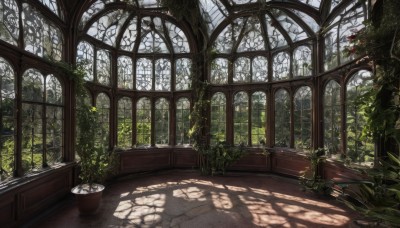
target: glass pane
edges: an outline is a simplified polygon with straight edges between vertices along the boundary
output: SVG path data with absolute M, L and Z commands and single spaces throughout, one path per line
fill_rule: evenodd
M 349 161 L 361 165 L 372 165 L 374 158 L 374 145 L 372 137 L 363 137 L 362 132 L 364 125 L 367 124 L 367 120 L 364 114 L 364 110 L 360 107 L 357 101 L 358 97 L 364 94 L 372 88 L 373 81 L 371 72 L 364 70 L 360 70 L 351 77 L 346 86 L 346 125 L 347 141 L 346 156 Z
M 234 97 L 234 105 L 233 103 L 234 109 L 234 143 L 235 145 L 243 143 L 244 145 L 248 145 L 249 140 L 248 133 L 249 110 L 248 103 L 248 96 L 246 92 L 238 92 Z
M 127 149 L 133 147 L 132 142 L 132 128 L 133 124 L 132 117 L 132 102 L 130 98 L 124 97 L 125 98 L 121 98 L 118 102 L 118 116 L 117 123 L 118 127 L 117 138 L 117 144 L 119 148 Z
M 275 94 L 275 146 L 278 147 L 290 147 L 290 125 L 291 121 L 290 116 L 290 100 L 289 95 L 287 91 L 283 89 L 279 89 Z
M 212 96 L 211 101 L 211 127 L 210 125 L 211 144 L 215 144 L 218 142 L 227 140 L 226 139 L 226 99 L 224 94 L 222 93 L 217 93 Z
M 129 89 L 133 89 L 133 65 L 132 60 L 130 57 L 124 56 L 120 56 L 118 59 L 118 67 L 117 65 L 118 71 L 118 88 Z
M 175 25 L 169 22 L 167 22 L 165 23 L 168 30 L 170 39 L 175 53 L 188 53 L 190 52 L 189 43 L 183 31 Z
M 335 159 L 341 158 L 336 155 L 340 155 L 342 149 L 341 146 L 341 112 L 340 85 L 336 81 L 332 80 L 326 85 L 324 96 L 323 111 L 324 109 L 324 147 L 326 150 L 328 157 Z
M 57 5 L 57 0 L 40 0 L 40 2 L 50 9 L 53 13 L 60 17 L 61 16 L 59 10 L 58 3 Z
M 150 146 L 151 144 L 151 107 L 150 100 L 147 98 L 142 98 L 137 102 L 136 109 L 136 144 L 139 146 Z
M 282 34 L 278 29 L 275 24 L 276 22 L 272 20 L 270 16 L 266 14 L 265 17 L 265 22 L 267 26 L 267 31 L 268 35 L 269 43 L 270 48 L 272 49 L 280 47 L 287 45 L 287 41 L 286 40 Z
M 348 12 L 347 13 L 342 19 L 339 26 L 339 34 L 340 64 L 342 65 L 347 62 L 354 59 L 355 57 L 356 56 L 352 55 L 347 56 L 344 50 L 345 50 L 346 47 L 350 46 L 350 42 L 348 38 L 350 36 L 355 34 L 364 28 L 364 19 L 365 21 L 364 14 L 362 4 L 360 4 L 360 6 Z
M 239 38 L 241 32 L 246 21 L 244 18 L 238 18 L 234 20 L 233 21 L 233 22 L 227 26 L 225 28 L 218 36 L 213 45 L 214 50 L 219 53 L 231 53 L 233 46 L 235 45 Z
M 13 45 L 17 45 L 20 30 L 19 27 L 19 9 L 17 4 L 16 1 L 12 0 L 3 0 L 0 4 L 0 39 L 9 43 Z
M 159 0 L 138 0 L 138 3 L 140 7 L 148 8 L 152 8 L 161 7 L 161 4 Z
M 31 172 L 40 170 L 43 166 L 43 133 L 42 129 L 43 119 L 42 121 L 43 115 L 43 105 L 38 105 L 22 103 L 22 110 L 21 114 L 22 126 L 22 140 L 21 144 L 22 148 L 22 168 L 24 174 Z
M 307 34 L 302 27 L 301 27 L 292 19 L 285 13 L 279 10 L 275 10 L 270 12 L 275 16 L 275 18 L 280 24 L 290 37 L 292 40 L 294 42 L 306 39 L 308 36 Z
M 255 51 L 264 50 L 265 50 L 264 38 L 261 33 L 261 26 L 260 22 L 257 17 L 249 17 L 246 24 L 245 28 L 243 32 L 243 37 L 238 47 L 237 52 Z
M 87 34 L 111 46 L 116 46 L 116 39 L 120 32 L 121 28 L 129 15 L 129 11 L 120 10 L 116 10 L 107 13 L 107 14 L 101 17 L 91 25 L 91 27 L 87 30 Z
M 145 58 L 141 58 L 137 60 L 136 67 L 136 89 L 144 91 L 147 90 L 147 91 L 152 89 L 153 68 L 153 65 L 151 60 Z
M 63 105 L 63 91 L 61 85 L 61 84 L 57 78 L 52 75 L 48 75 L 46 78 L 46 101 L 47 103 Z
M 57 107 L 47 106 L 46 109 L 46 153 L 47 165 L 53 165 L 58 163 L 63 162 L 63 136 L 64 132 L 63 123 L 64 122 L 63 115 L 63 107 Z
M 211 35 L 215 28 L 228 16 L 228 12 L 224 5 L 217 0 L 201 0 L 199 1 L 201 13 L 204 21 L 207 23 L 208 29 L 208 34 Z
M 167 59 L 159 59 L 155 61 L 155 90 L 160 91 L 170 91 L 171 89 L 171 64 L 169 60 Z
M 120 48 L 123 50 L 128 51 L 133 51 L 134 49 L 135 43 L 137 36 L 137 17 L 134 17 L 129 23 L 128 27 L 126 29 L 123 34 L 121 38 L 120 44 Z
M 149 32 L 142 38 L 140 43 L 138 53 L 169 53 L 167 46 L 164 41 L 159 34 L 158 34 L 154 32 Z
M 289 79 L 290 67 L 290 57 L 288 53 L 284 52 L 280 52 L 273 57 L 273 81 L 284 80 Z
M 331 4 L 330 11 L 331 13 L 333 9 L 343 1 L 341 0 L 331 0 Z
M 97 82 L 104 85 L 110 85 L 111 81 L 111 61 L 110 54 L 106 51 L 102 50 L 98 50 L 97 53 L 97 57 L 96 61 L 97 65 L 96 64 L 97 76 Z
M 155 144 L 158 145 L 168 145 L 169 143 L 169 103 L 166 99 L 162 98 L 161 98 L 156 101 L 155 106 L 155 140 L 156 140 Z
M 10 64 L 2 58 L 0 56 L 0 92 L 1 90 L 0 97 L 0 149 L 0 183 L 5 180 L 13 176 L 13 173 L 15 169 L 14 163 L 15 159 L 14 146 L 14 119 L 15 111 L 14 107 L 15 97 L 15 85 L 14 72 Z
M 44 102 L 44 78 L 42 74 L 36 70 L 34 69 L 28 69 L 24 74 L 22 80 L 22 99 L 26 101 L 29 101 Z
M 313 18 L 307 14 L 301 11 L 294 9 L 288 9 L 297 15 L 298 17 L 304 21 L 306 25 L 307 25 L 315 32 L 317 32 L 320 28 L 320 27 L 317 22 L 316 22 L 314 18 Z M 338 0 L 340 1 L 342 0 Z
M 312 119 L 312 96 L 310 87 L 304 86 L 298 89 L 295 94 L 294 99 L 294 136 L 295 148 L 299 150 L 305 150 L 309 151 L 311 148 L 311 141 Z
M 301 46 L 297 48 L 296 48 L 293 55 L 293 74 L 295 77 L 298 76 L 311 76 L 312 74 L 312 52 L 309 46 Z
M 212 84 L 226 84 L 228 81 L 228 60 L 226 59 L 220 58 L 216 58 L 218 59 L 214 59 L 211 64 L 211 80 L 210 80 Z
M 337 57 L 338 53 L 338 28 L 339 27 L 335 26 L 326 33 L 324 39 L 325 39 L 324 54 L 324 67 L 325 71 L 331 70 L 332 69 L 338 66 L 338 61 Z
M 186 145 L 190 144 L 189 129 L 190 131 L 190 101 L 186 98 L 181 98 L 177 101 L 176 106 L 176 144 L 179 145 Z
M 317 9 L 319 9 L 321 2 L 321 0 L 300 0 L 300 1 L 313 7 Z
M 92 45 L 84 41 L 83 41 L 78 44 L 77 49 L 77 57 L 76 61 L 78 64 L 82 64 L 86 74 L 85 76 L 85 80 L 89 81 L 93 81 L 94 61 L 94 49 Z
M 92 4 L 83 14 L 80 21 L 79 28 L 82 29 L 86 24 L 93 16 L 99 12 L 104 9 L 105 5 L 107 0 L 98 0 Z
M 266 57 L 262 56 L 258 56 L 254 58 L 252 62 L 252 82 L 267 82 L 268 80 L 268 60 Z
M 266 98 L 266 94 L 263 92 L 254 92 L 251 98 L 252 105 L 251 116 L 251 125 L 252 123 L 251 129 L 252 145 L 255 146 L 263 144 L 265 145 L 266 141 L 266 103 L 267 102 Z
M 24 9 L 22 19 L 23 17 L 23 24 L 24 40 L 25 50 L 34 54 L 40 57 L 49 57 L 55 60 L 60 61 L 62 57 L 63 38 L 62 34 L 58 28 L 48 21 L 44 19 L 44 17 L 31 6 L 28 4 L 23 4 Z
M 109 134 L 110 114 L 110 100 L 108 96 L 104 93 L 100 93 L 97 97 L 96 102 L 96 107 L 99 114 L 99 120 L 101 127 L 101 132 L 98 132 L 97 139 L 97 144 L 106 148 L 108 148 L 109 144 L 108 139 L 109 141 Z
M 192 78 L 192 63 L 191 59 L 185 58 L 181 58 L 183 59 L 177 59 L 176 62 L 176 83 L 175 81 L 176 90 L 187 90 L 191 88 Z
M 249 58 L 241 57 L 236 60 L 234 64 L 234 71 L 233 82 L 238 83 L 250 82 L 251 77 L 250 70 L 250 60 Z

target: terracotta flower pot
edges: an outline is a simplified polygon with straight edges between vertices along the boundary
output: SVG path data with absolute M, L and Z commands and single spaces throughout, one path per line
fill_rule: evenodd
M 88 215 L 96 213 L 97 209 L 98 209 L 102 198 L 102 194 L 105 187 L 103 185 L 97 184 L 82 184 L 72 188 L 71 192 L 74 194 L 77 201 L 80 214 L 84 215 Z

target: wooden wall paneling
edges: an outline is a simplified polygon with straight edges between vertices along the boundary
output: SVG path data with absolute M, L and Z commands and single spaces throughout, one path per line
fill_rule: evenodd
M 194 168 L 198 166 L 198 156 L 196 151 L 195 151 L 191 148 L 175 148 L 173 152 L 173 167 L 176 168 Z
M 172 149 L 167 148 L 163 149 L 159 148 L 155 149 L 154 148 L 150 149 L 138 149 L 131 152 L 120 152 L 121 160 L 120 169 L 122 174 L 145 171 L 150 171 L 164 169 L 172 167 Z
M 16 221 L 16 204 L 15 195 L 11 192 L 7 193 L 0 196 L 0 223 L 2 227 L 11 227 Z
M 295 152 L 275 151 L 275 152 L 271 154 L 272 171 L 276 173 L 292 176 L 297 177 L 301 176 L 301 172 L 305 170 L 309 165 L 309 161 L 307 160 L 305 156 L 298 154 Z

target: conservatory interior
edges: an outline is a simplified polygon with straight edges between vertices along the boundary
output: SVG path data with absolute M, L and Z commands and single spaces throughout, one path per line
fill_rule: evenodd
M 62 0 L 0 0 L 0 222 L 1 226 L 76 227 L 96 226 L 105 227 L 265 227 L 269 226 L 302 227 L 351 226 L 361 218 L 370 223 L 387 225 L 400 224 L 400 173 L 397 144 L 400 134 L 398 79 L 400 68 L 400 37 L 396 15 L 400 8 L 397 0 Z M 82 182 L 86 172 L 103 177 L 103 170 L 111 167 L 104 175 L 106 187 L 100 207 L 90 215 L 79 214 L 71 189 Z M 105 159 L 96 170 L 86 171 L 84 150 L 89 144 L 95 156 L 88 155 L 90 165 L 97 159 Z M 88 129 L 79 128 L 85 122 Z

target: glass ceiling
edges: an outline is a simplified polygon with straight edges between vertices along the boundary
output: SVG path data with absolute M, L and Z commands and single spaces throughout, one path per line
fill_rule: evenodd
M 327 14 L 323 19 L 320 12 L 322 7 L 328 7 L 330 13 L 341 4 L 341 0 L 324 1 L 320 0 L 230 0 L 226 1 L 216 0 L 199 0 L 201 14 L 207 25 L 207 33 L 210 38 L 221 24 L 228 19 L 232 21 L 220 31 L 217 40 L 224 39 L 220 36 L 230 35 L 237 39 L 240 32 L 241 27 L 246 24 L 248 30 L 244 34 L 248 37 L 241 37 L 242 41 L 258 35 L 257 32 L 264 30 L 268 37 L 269 43 L 267 47 L 271 49 L 281 47 L 291 43 L 300 41 L 314 36 L 321 29 L 321 21 L 325 21 L 328 16 Z M 96 0 L 83 14 L 80 21 L 80 29 L 85 30 L 87 34 L 111 46 L 119 48 L 126 51 L 131 51 L 136 41 L 136 37 L 140 23 L 143 39 L 143 33 L 145 33 L 146 39 L 150 42 L 163 42 L 164 37 L 163 24 L 168 22 L 160 19 L 140 18 L 134 9 L 140 8 L 145 11 L 160 11 L 166 13 L 161 5 L 161 1 L 157 0 Z M 171 36 L 175 37 L 174 42 L 180 42 L 187 43 L 187 39 L 183 31 L 168 21 L 169 30 L 174 32 L 169 32 Z M 235 15 L 242 11 L 244 5 L 250 9 L 258 10 L 261 13 L 256 17 L 237 17 Z M 259 50 L 264 50 L 261 46 L 266 46 L 258 42 L 259 47 L 250 47 L 250 49 Z M 109 10 L 108 5 L 114 5 L 113 10 Z M 150 50 L 144 50 L 142 46 L 141 51 L 146 52 Z M 122 6 L 121 2 L 124 2 L 127 6 Z M 224 49 L 230 49 L 229 44 Z M 166 53 L 165 48 L 161 53 Z M 131 6 L 133 10 L 128 10 Z M 182 49 L 177 51 L 182 53 Z M 48 0 L 44 2 L 52 2 Z M 246 45 L 242 43 L 238 45 Z

